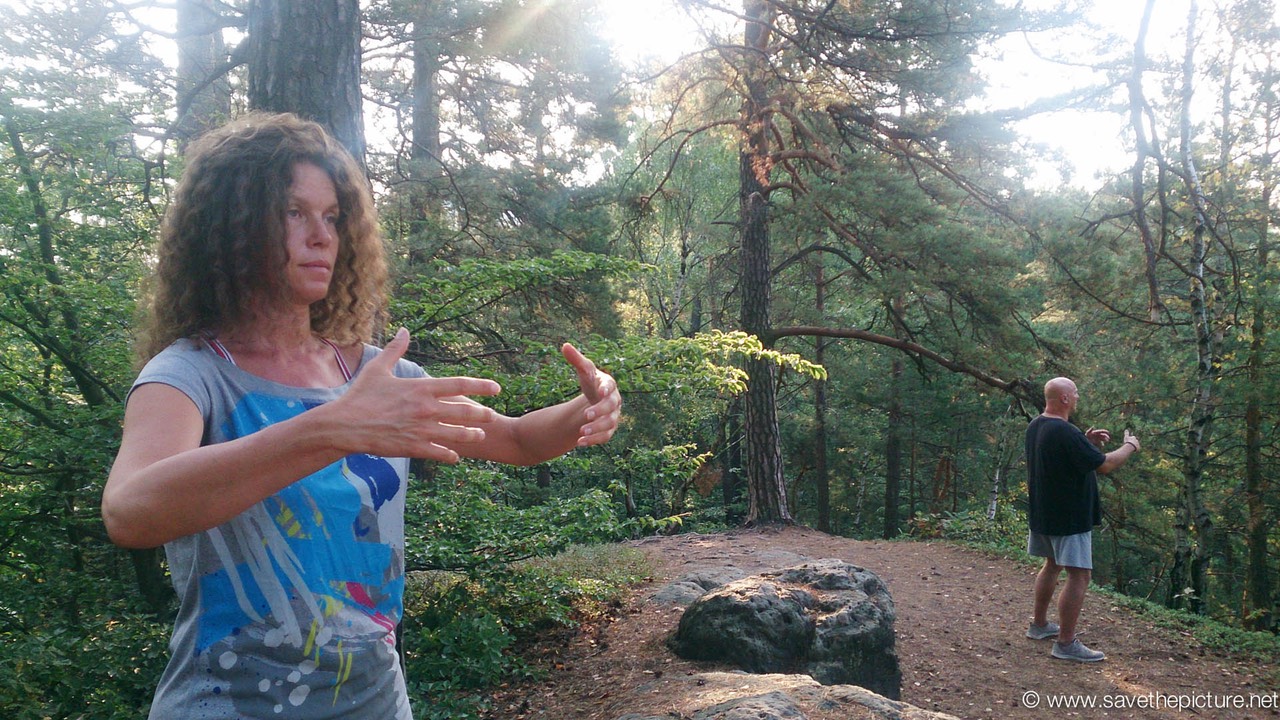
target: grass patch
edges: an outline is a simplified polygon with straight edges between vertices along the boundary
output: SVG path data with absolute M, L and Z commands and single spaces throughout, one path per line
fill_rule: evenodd
M 1145 599 L 1125 595 L 1112 589 L 1094 586 L 1090 590 L 1108 598 L 1116 604 L 1132 611 L 1159 627 L 1189 636 L 1208 649 L 1230 654 L 1234 658 L 1260 666 L 1268 683 L 1273 686 L 1280 685 L 1280 636 L 1270 633 L 1251 631 L 1231 626 L 1208 617 L 1198 615 L 1182 610 L 1170 609 Z
M 608 608 L 620 603 L 628 588 L 651 577 L 653 572 L 653 566 L 641 551 L 614 544 L 574 546 L 554 556 L 523 561 L 517 565 L 516 572 L 527 575 L 529 580 L 544 583 L 546 587 L 558 588 L 561 603 L 569 610 L 569 622 L 596 619 L 603 616 Z

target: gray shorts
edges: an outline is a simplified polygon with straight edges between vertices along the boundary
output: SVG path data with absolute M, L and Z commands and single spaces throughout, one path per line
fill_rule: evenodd
M 1032 532 L 1028 533 L 1027 552 L 1034 556 L 1050 558 L 1059 566 L 1087 569 L 1092 569 L 1092 551 L 1091 530 L 1081 533 L 1064 536 L 1053 536 Z

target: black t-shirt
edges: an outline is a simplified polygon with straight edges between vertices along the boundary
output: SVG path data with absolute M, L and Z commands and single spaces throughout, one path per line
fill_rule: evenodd
M 1028 512 L 1030 530 L 1047 535 L 1071 535 L 1088 531 L 1101 522 L 1101 507 L 1095 470 L 1105 462 L 1105 455 L 1090 443 L 1081 430 L 1065 420 L 1042 415 L 1032 420 L 1026 431 L 1025 446 L 1028 474 L 1029 505 Z

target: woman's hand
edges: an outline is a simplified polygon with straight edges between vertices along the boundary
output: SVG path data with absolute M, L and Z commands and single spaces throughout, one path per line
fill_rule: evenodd
M 480 426 L 494 422 L 497 412 L 463 397 L 497 395 L 501 389 L 495 381 L 469 377 L 423 378 L 401 378 L 394 375 L 395 364 L 402 358 L 409 345 L 409 332 L 402 327 L 381 352 L 362 368 L 346 394 L 335 403 L 349 419 L 352 427 L 352 437 L 342 441 L 349 451 L 394 457 L 413 457 L 453 463 L 459 460 L 458 445 L 483 443 L 486 431 Z
M 617 384 L 613 377 L 597 368 L 594 363 L 569 343 L 565 343 L 560 350 L 577 374 L 580 388 L 588 403 L 584 413 L 586 423 L 581 426 L 577 445 L 581 447 L 602 444 L 611 439 L 619 425 L 622 401 Z

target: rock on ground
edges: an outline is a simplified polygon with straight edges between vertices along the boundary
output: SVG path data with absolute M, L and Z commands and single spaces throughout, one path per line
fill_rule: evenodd
M 675 718 L 687 718 L 691 720 L 878 720 L 957 720 L 953 715 L 925 710 L 902 702 L 891 700 L 860 687 L 847 685 L 822 685 L 808 676 L 780 674 L 749 674 L 741 672 L 705 672 L 662 682 L 661 691 L 670 710 L 664 714 L 624 714 L 614 720 L 671 720 Z M 641 686 L 637 691 L 643 695 L 647 688 Z
M 894 604 L 885 585 L 874 573 L 836 559 L 826 559 L 732 581 L 703 594 L 686 609 L 670 642 L 671 650 L 684 659 L 726 662 L 753 673 L 805 673 L 825 685 L 859 685 L 891 698 L 899 698 L 901 678 L 894 640 Z

